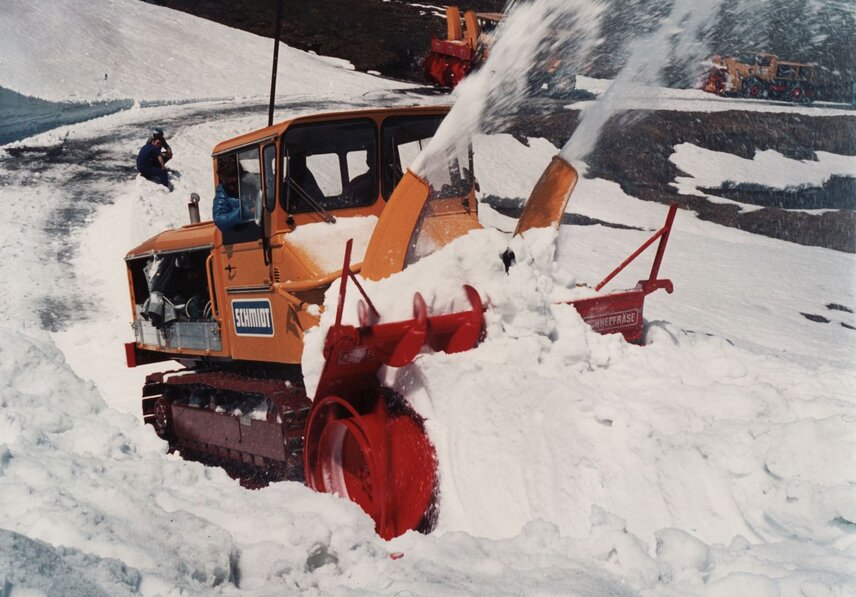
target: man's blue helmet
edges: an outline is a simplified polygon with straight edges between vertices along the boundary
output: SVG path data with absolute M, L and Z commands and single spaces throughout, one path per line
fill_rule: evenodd
M 164 134 L 162 129 L 157 127 L 153 128 L 150 136 L 150 140 L 159 139 L 163 140 L 164 138 Z

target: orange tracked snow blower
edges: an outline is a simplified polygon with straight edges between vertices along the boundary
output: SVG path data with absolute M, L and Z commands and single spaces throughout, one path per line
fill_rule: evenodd
M 446 11 L 447 33 L 446 39 L 431 38 L 431 51 L 423 58 L 423 67 L 427 80 L 442 87 L 453 88 L 470 72 L 481 65 L 487 58 L 493 43 L 493 31 L 505 16 L 500 13 L 477 13 L 471 10 L 465 12 L 463 19 L 463 28 L 460 10 L 457 6 L 449 6 Z
M 441 87 L 449 89 L 456 87 L 469 73 L 481 67 L 487 60 L 494 44 L 496 27 L 506 18 L 503 13 L 479 13 L 469 10 L 464 13 L 463 24 L 459 8 L 450 5 L 446 10 L 447 35 L 445 39 L 432 38 L 430 50 L 423 59 L 422 64 L 426 80 Z M 531 70 L 527 77 L 527 88 L 530 94 L 557 99 L 571 99 L 576 88 L 576 72 L 572 72 L 566 49 L 559 43 L 558 32 L 554 29 L 535 57 Z
M 183 457 L 221 466 L 251 488 L 282 479 L 303 481 L 319 491 L 335 492 L 358 503 L 374 520 L 379 535 L 388 539 L 411 529 L 431 530 L 436 478 L 436 456 L 419 417 L 403 397 L 379 382 L 378 371 L 382 365 L 398 367 L 411 363 L 423 347 L 459 353 L 474 347 L 484 333 L 483 305 L 477 290 L 466 286 L 469 310 L 431 315 L 420 295 L 413 296 L 413 319 L 384 323 L 358 281 L 391 276 L 436 249 L 479 226 L 471 150 L 449 158 L 442 176 L 429 182 L 407 168 L 434 133 L 448 110 L 436 107 L 381 109 L 298 117 L 221 143 L 213 151 L 215 183 L 235 176 L 243 222 L 226 232 L 209 222 L 197 222 L 159 234 L 126 254 L 135 340 L 125 345 L 128 366 L 173 360 L 183 367 L 149 375 L 143 388 L 143 419 Z M 659 287 L 671 291 L 670 281 L 656 279 L 674 213 L 672 208 L 666 225 L 628 260 L 659 238 L 660 244 L 650 277 L 634 288 L 573 303 L 599 333 L 620 332 L 631 341 L 641 337 L 643 296 Z M 565 161 L 555 157 L 533 190 L 516 231 L 558 225 L 578 175 Z M 313 400 L 306 395 L 301 370 L 304 331 L 318 324 L 326 290 L 338 281 L 340 288 L 336 323 L 328 330 L 323 351 L 325 362 Z M 345 289 L 350 279 L 366 299 L 357 327 L 342 324 Z

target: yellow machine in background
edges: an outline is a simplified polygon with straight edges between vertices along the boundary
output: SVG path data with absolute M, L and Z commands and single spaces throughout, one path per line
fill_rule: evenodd
M 713 66 L 702 88 L 706 91 L 720 95 L 775 99 L 807 103 L 814 99 L 815 93 L 813 84 L 815 65 L 780 60 L 776 55 L 768 53 L 745 53 L 732 56 L 713 56 L 709 60 Z

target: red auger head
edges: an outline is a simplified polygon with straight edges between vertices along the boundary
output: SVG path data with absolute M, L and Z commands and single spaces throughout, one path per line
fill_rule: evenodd
M 328 331 L 325 346 L 326 360 L 306 428 L 304 454 L 305 477 L 309 486 L 319 491 L 334 493 L 356 502 L 375 521 L 377 533 L 387 540 L 413 529 L 428 530 L 434 503 L 437 474 L 435 452 L 423 428 L 422 420 L 402 398 L 378 382 L 378 371 L 383 364 L 398 367 L 411 364 L 426 344 L 435 350 L 459 352 L 473 348 L 481 339 L 484 327 L 483 305 L 478 291 L 467 285 L 464 289 L 470 303 L 470 310 L 433 316 L 428 314 L 425 300 L 419 292 L 413 296 L 413 320 L 368 324 L 368 307 L 361 308 L 360 327 L 344 325 L 339 320 Z
M 337 396 L 327 396 L 314 404 L 307 427 L 304 462 L 307 484 L 317 491 L 333 493 L 354 501 L 374 520 L 376 532 L 387 541 L 410 530 L 430 530 L 436 487 L 436 458 L 434 450 L 424 431 L 421 419 L 404 406 L 402 400 L 387 390 L 379 389 L 373 396 L 364 396 L 359 405 Z

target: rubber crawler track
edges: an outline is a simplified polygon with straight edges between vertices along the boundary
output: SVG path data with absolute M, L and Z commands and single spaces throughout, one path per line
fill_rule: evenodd
M 195 371 L 190 369 L 150 374 L 143 388 L 143 412 L 145 422 L 153 425 L 160 436 L 168 442 L 171 451 L 179 451 L 183 458 L 222 468 L 248 488 L 260 488 L 272 482 L 284 480 L 304 481 L 303 460 L 304 429 L 311 405 L 302 386 L 282 379 L 269 379 L 222 371 Z M 215 430 L 210 437 L 184 431 L 187 427 L 175 422 L 183 413 L 195 416 L 205 412 L 210 413 L 213 421 L 246 434 L 247 442 L 219 441 Z M 223 413 L 222 405 L 231 401 L 249 399 L 265 402 L 267 412 L 266 419 L 253 421 L 247 417 Z M 263 450 L 259 450 L 260 441 L 250 436 L 256 428 L 263 431 L 261 443 Z

